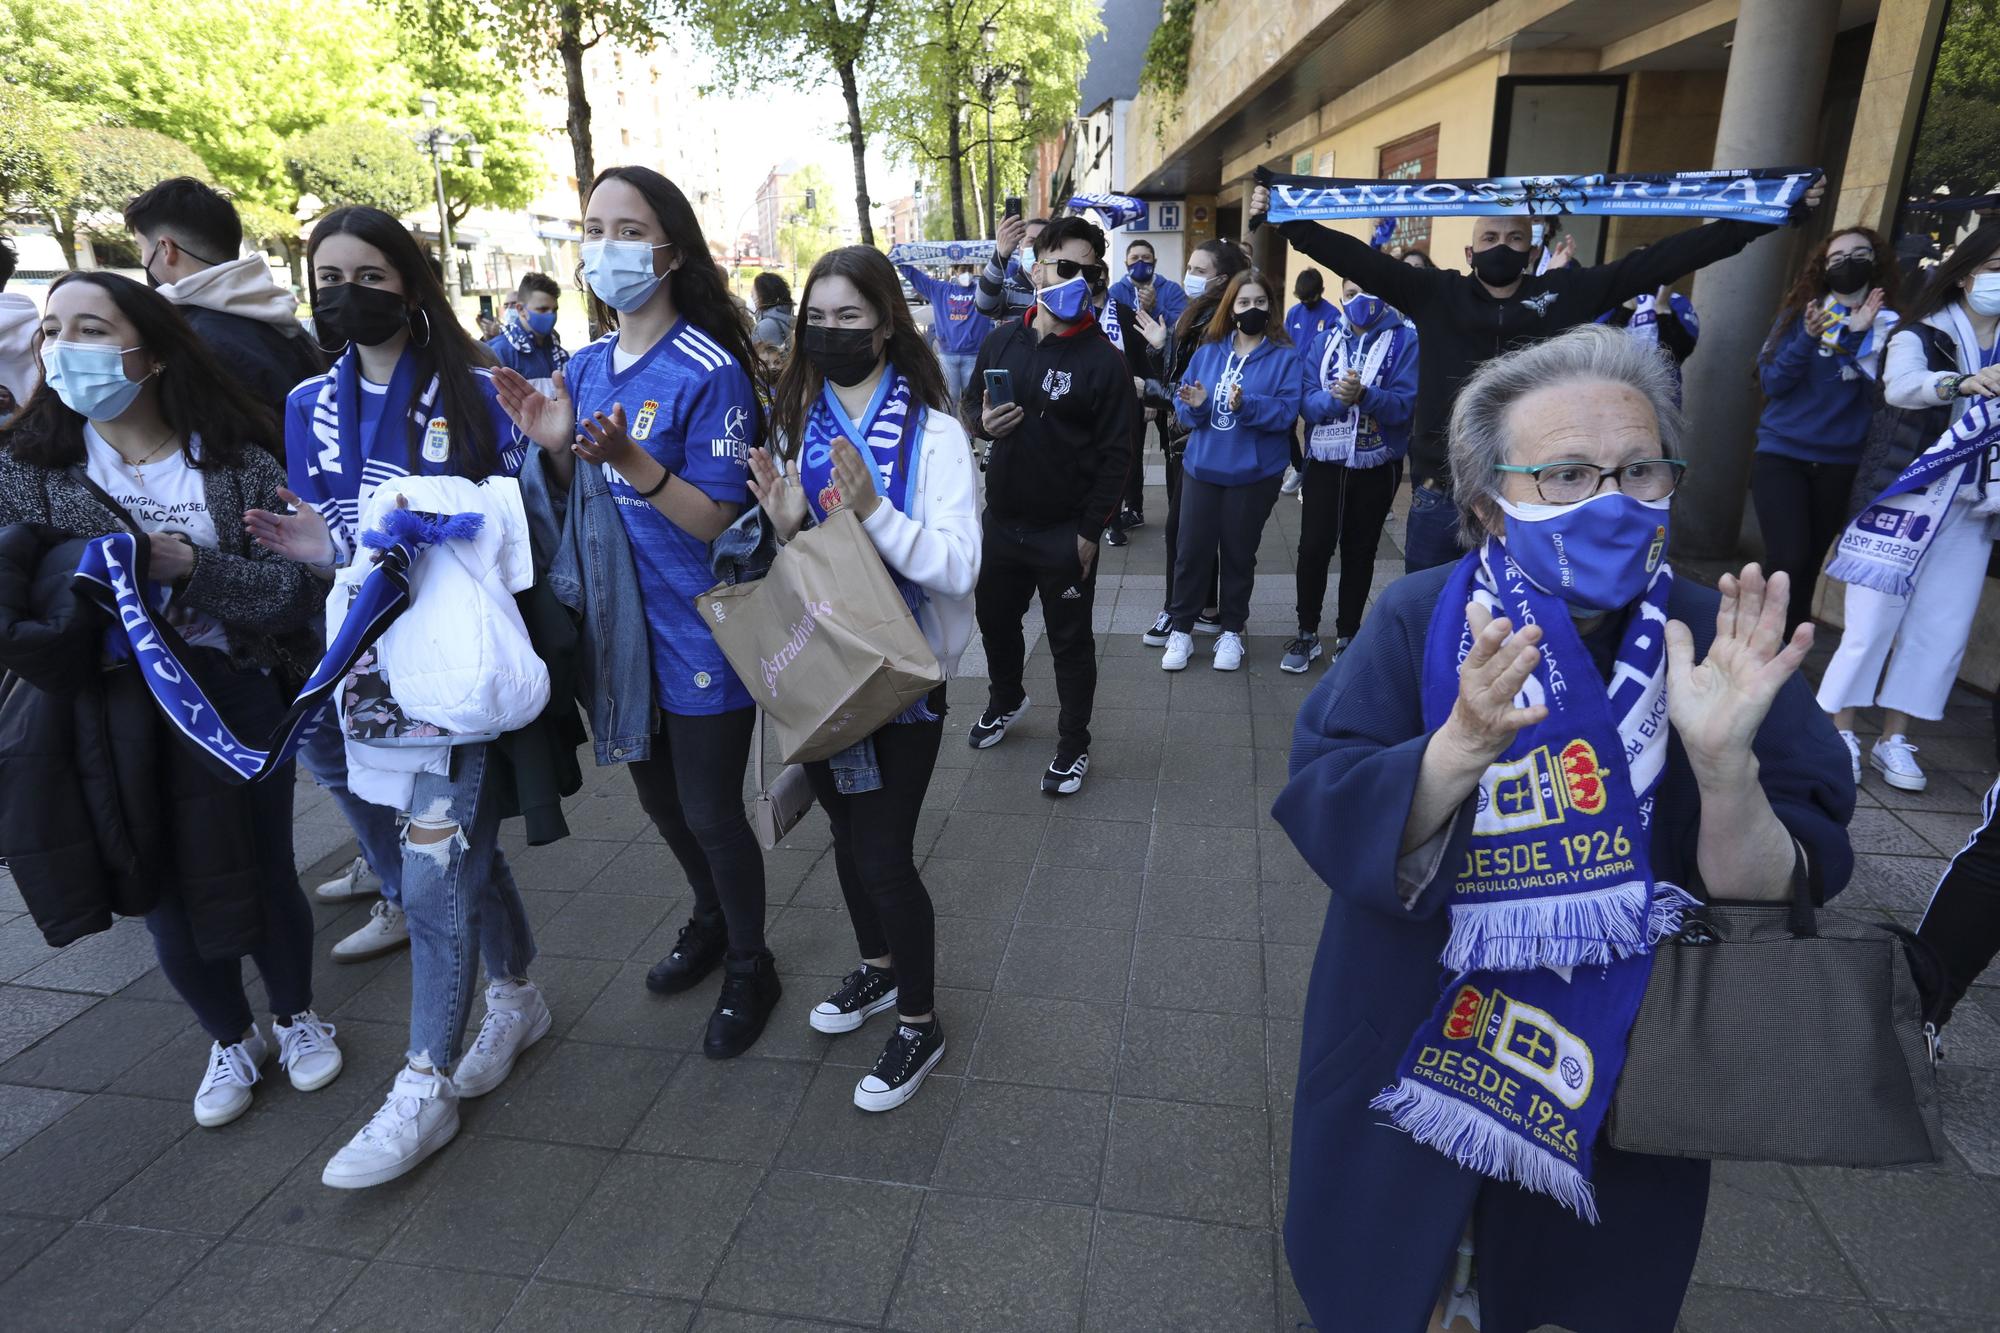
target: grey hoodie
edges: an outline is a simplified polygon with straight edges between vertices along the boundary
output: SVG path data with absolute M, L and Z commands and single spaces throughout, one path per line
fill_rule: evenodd
M 30 298 L 17 294 L 0 292 L 0 387 L 10 390 L 16 405 L 24 405 L 40 383 L 40 370 L 33 355 L 32 342 L 42 316 Z

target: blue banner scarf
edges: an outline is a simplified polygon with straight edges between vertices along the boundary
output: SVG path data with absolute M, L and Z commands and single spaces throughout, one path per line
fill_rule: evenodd
M 1121 353 L 1125 351 L 1125 346 L 1120 319 L 1118 313 L 1118 304 L 1115 300 L 1107 298 L 1099 311 L 1099 322 L 1104 335 Z
M 1394 233 L 1397 221 L 1395 217 L 1383 217 L 1378 220 L 1370 241 L 1371 247 L 1379 250 L 1386 247 Z
M 913 401 L 909 383 L 892 365 L 887 366 L 861 421 L 852 421 L 836 397 L 832 383 L 825 383 L 804 422 L 798 460 L 801 484 L 815 522 L 823 521 L 843 500 L 832 476 L 834 442 L 845 435 L 868 466 L 878 494 L 908 516 L 918 468 L 915 459 L 923 430 L 924 408 Z M 914 616 L 927 599 L 923 588 L 890 568 L 889 574 Z M 936 720 L 926 699 L 921 699 L 891 721 L 895 723 Z
M 956 240 L 950 241 L 906 242 L 892 246 L 886 255 L 892 264 L 910 263 L 915 264 L 942 262 L 949 264 L 967 264 L 986 261 L 994 254 L 995 242 L 991 240 Z
M 1652 965 L 1652 946 L 1695 901 L 1676 887 L 1655 883 L 1649 869 L 1652 806 L 1667 755 L 1665 626 L 1672 574 L 1663 562 L 1624 627 L 1608 688 L 1561 601 L 1532 585 L 1495 538 L 1460 562 L 1441 594 L 1425 642 L 1423 698 L 1426 727 L 1441 726 L 1457 698 L 1459 672 L 1475 641 L 1464 607 L 1474 600 L 1518 627 L 1541 625 L 1543 655 L 1519 702 L 1547 704 L 1547 719 L 1522 731 L 1479 781 L 1470 846 L 1453 890 L 1450 939 L 1441 960 L 1449 972 L 1437 1009 L 1412 1038 L 1397 1082 L 1370 1101 L 1392 1124 L 1472 1170 L 1549 1195 L 1590 1223 L 1598 1220 L 1590 1181 L 1592 1148 L 1608 1108 Z
M 1686 216 L 1729 218 L 1772 224 L 1787 222 L 1813 182 L 1823 175 L 1819 168 L 1727 169 L 1673 173 L 1592 173 L 1569 176 L 1499 176 L 1483 179 L 1401 179 L 1328 178 L 1274 173 L 1261 168 L 1255 173 L 1257 182 L 1271 189 L 1268 221 L 1375 219 L 1384 216 L 1503 216 L 1507 215 Z
M 1149 207 L 1146 202 L 1133 196 L 1114 193 L 1077 193 L 1068 198 L 1066 207 L 1077 212 L 1088 210 L 1096 211 L 1105 218 L 1109 230 L 1115 230 L 1133 222 L 1142 222 L 1148 217 Z
M 1827 572 L 1830 577 L 1898 597 L 1908 597 L 1913 588 L 1918 568 L 1950 504 L 1962 486 L 1991 488 L 2000 482 L 2000 404 L 1991 398 L 1973 399 L 1967 410 L 1842 532 Z

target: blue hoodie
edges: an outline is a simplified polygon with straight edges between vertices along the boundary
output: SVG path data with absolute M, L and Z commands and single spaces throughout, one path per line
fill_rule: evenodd
M 1232 486 L 1251 484 L 1283 473 L 1288 465 L 1293 426 L 1299 417 L 1303 374 L 1296 350 L 1264 339 L 1239 368 L 1242 402 L 1234 413 L 1217 412 L 1218 382 L 1234 360 L 1234 333 L 1220 340 L 1203 344 L 1196 350 L 1180 383 L 1204 385 L 1209 393 L 1198 408 L 1176 399 L 1177 419 L 1192 429 L 1182 464 L 1187 474 L 1210 484 Z
M 1397 329 L 1401 344 L 1394 348 L 1372 385 L 1364 386 L 1357 406 L 1364 416 L 1372 418 L 1380 436 L 1380 447 L 1357 452 L 1348 465 L 1357 468 L 1378 466 L 1406 457 L 1409 448 L 1412 418 L 1418 389 L 1418 331 L 1393 308 L 1385 305 L 1381 316 L 1367 332 L 1357 335 L 1342 317 L 1314 340 L 1302 362 L 1303 387 L 1302 416 L 1308 428 L 1308 444 L 1312 427 L 1344 417 L 1349 409 L 1335 398 L 1329 386 L 1332 361 L 1327 354 L 1337 341 L 1360 339 L 1362 344 L 1356 363 L 1366 358 L 1366 344 Z
M 932 329 L 938 352 L 944 355 L 975 356 L 994 322 L 978 310 L 976 304 L 976 283 L 961 286 L 953 282 L 936 278 L 912 265 L 899 265 L 901 273 L 932 307 Z
M 1156 272 L 1152 285 L 1157 300 L 1152 315 L 1170 327 L 1176 323 L 1188 304 L 1188 299 L 1181 285 Z M 1112 284 L 1109 290 L 1110 298 L 1119 301 L 1135 310 L 1139 308 L 1137 286 L 1128 274 Z
M 1806 332 L 1803 317 L 1795 317 L 1788 327 L 1776 327 L 1758 362 L 1759 382 L 1767 400 L 1757 425 L 1757 450 L 1806 462 L 1842 465 L 1859 463 L 1874 411 L 1876 366 L 1894 324 L 1892 312 L 1883 311 L 1864 335 L 1841 334 L 1839 351 L 1826 349 Z

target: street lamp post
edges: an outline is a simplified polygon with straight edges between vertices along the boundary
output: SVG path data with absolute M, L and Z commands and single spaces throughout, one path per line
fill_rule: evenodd
M 429 155 L 433 171 L 440 228 L 440 265 L 448 264 L 453 243 L 447 202 L 441 171 L 442 164 L 451 160 L 456 145 L 464 145 L 468 162 L 475 171 L 483 167 L 484 148 L 470 133 L 457 133 L 437 123 L 438 103 L 434 95 L 428 93 L 421 95 L 420 104 L 426 126 L 411 137 L 412 141 Z
M 988 239 L 997 239 L 996 183 L 993 124 L 993 97 L 1002 80 L 1012 80 L 1018 109 L 1024 121 L 1031 106 L 1032 86 L 1022 69 L 1016 65 L 989 62 L 996 49 L 999 30 L 996 23 L 988 18 L 979 27 L 982 50 L 990 60 L 977 68 L 976 77 L 985 111 L 986 167 L 986 206 Z

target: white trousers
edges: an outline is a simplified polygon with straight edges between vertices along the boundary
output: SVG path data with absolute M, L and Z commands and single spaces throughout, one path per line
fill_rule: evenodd
M 1966 650 L 1972 621 L 1980 599 L 1992 542 L 1985 517 L 1973 517 L 1969 501 L 1960 497 L 1949 506 L 1920 565 L 1911 594 L 1905 598 L 1850 584 L 1845 595 L 1846 629 L 1818 689 L 1818 704 L 1827 713 L 1873 705 L 1930 721 L 1940 719 Z

